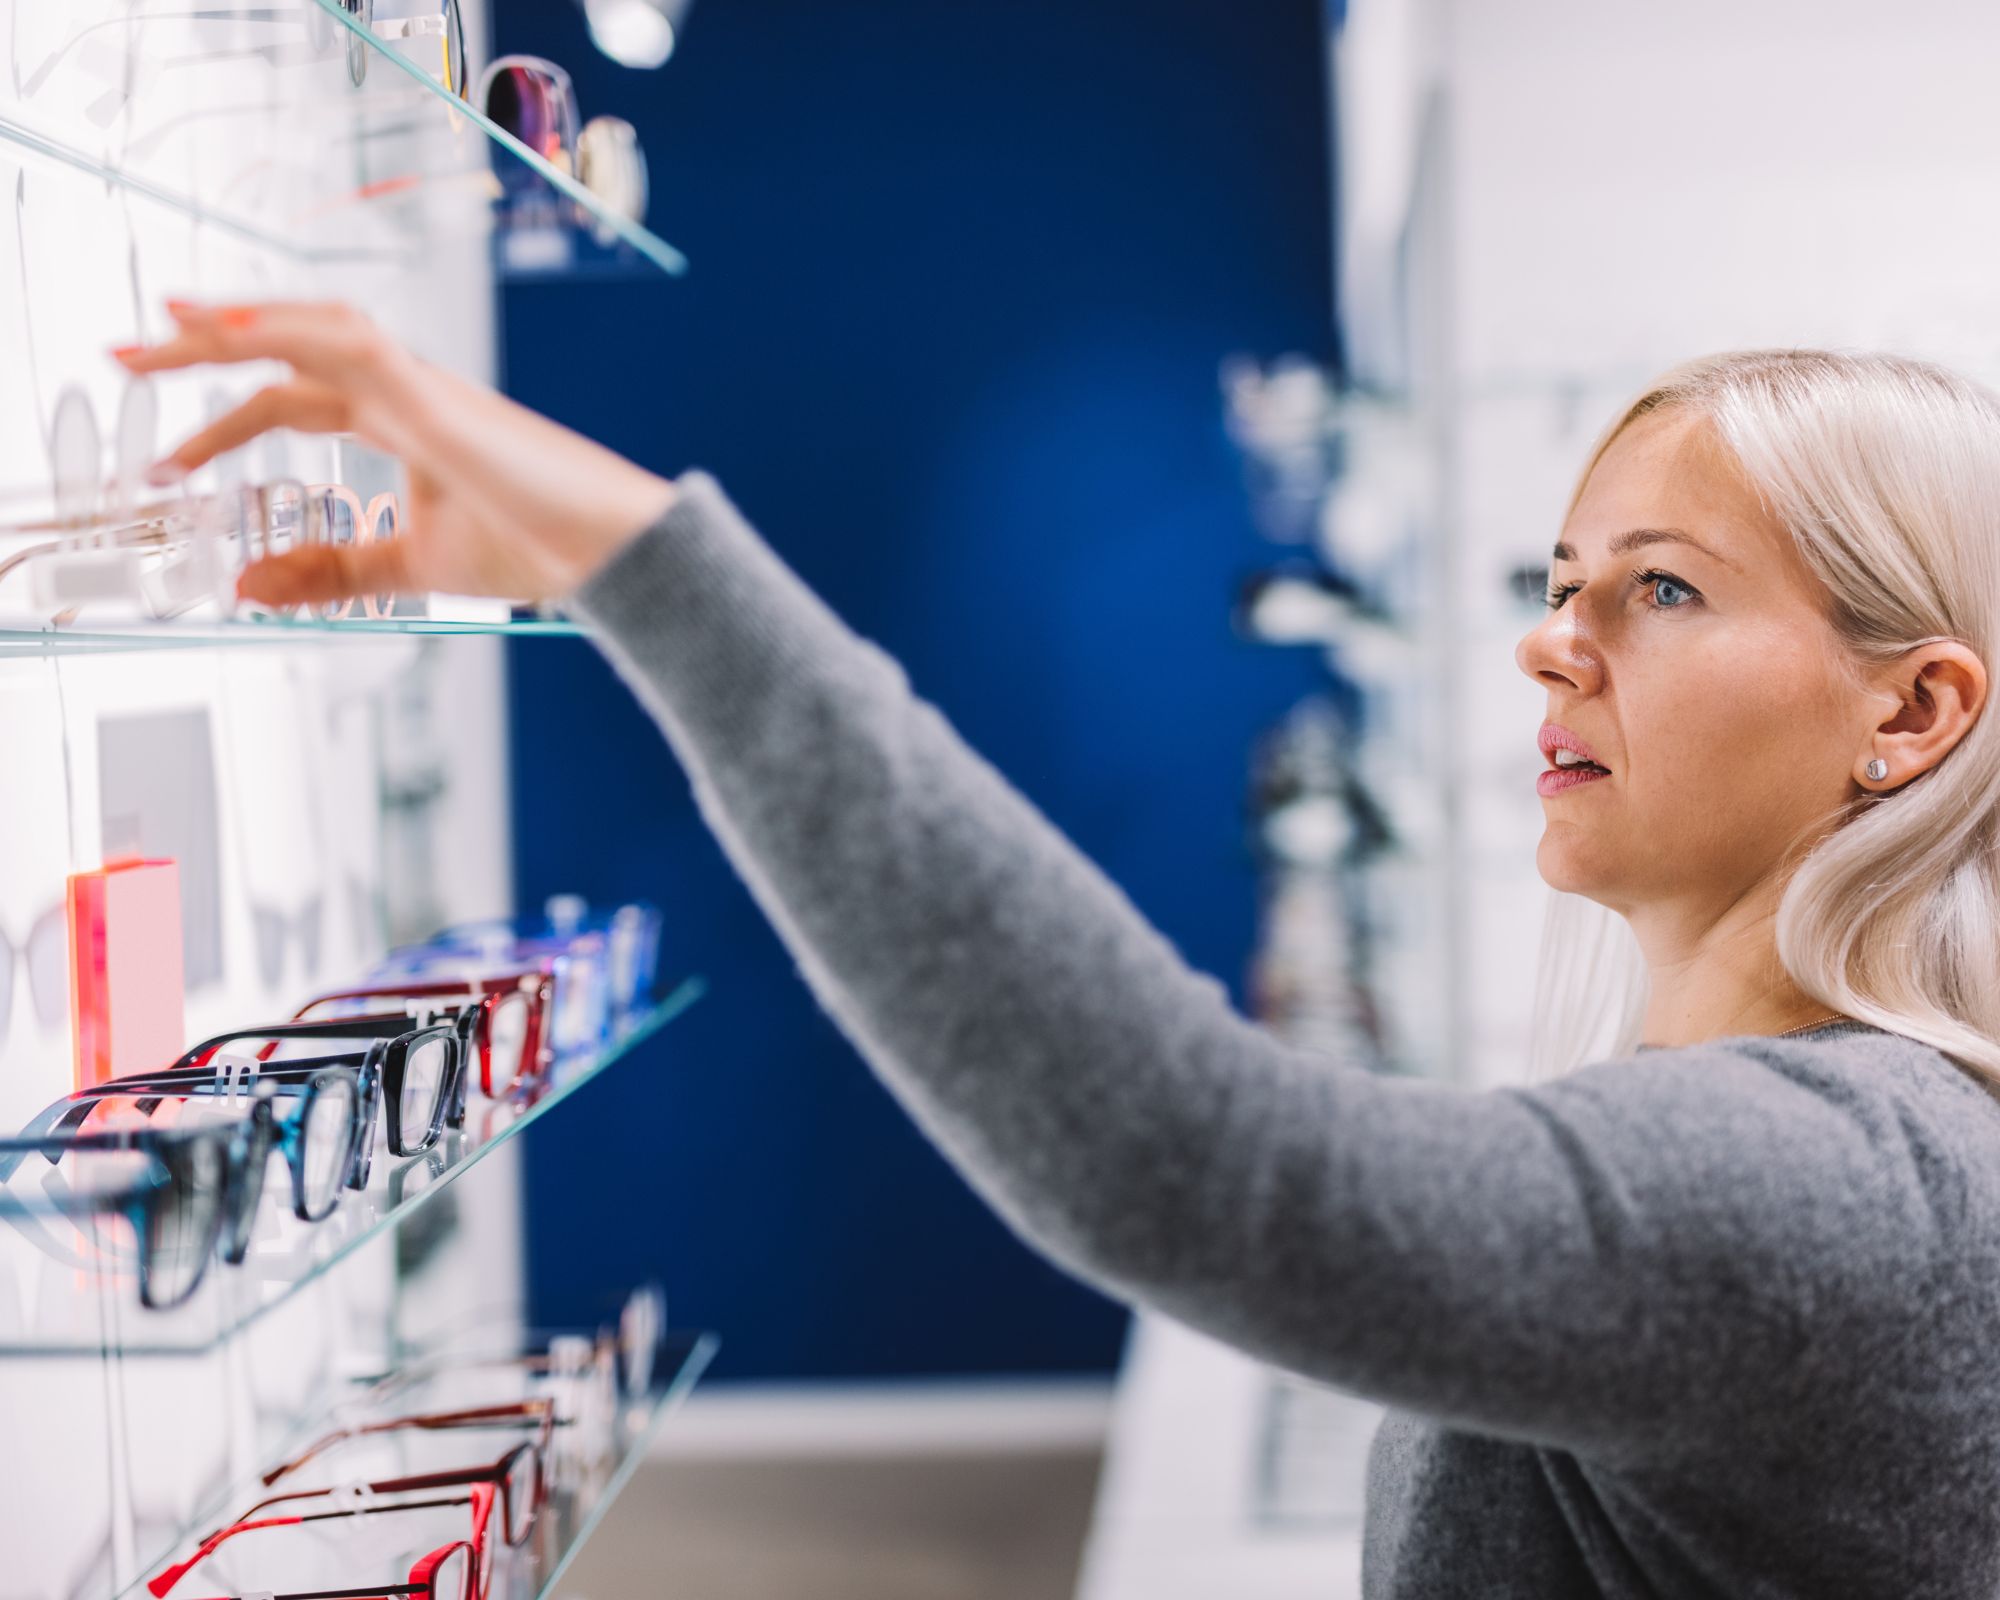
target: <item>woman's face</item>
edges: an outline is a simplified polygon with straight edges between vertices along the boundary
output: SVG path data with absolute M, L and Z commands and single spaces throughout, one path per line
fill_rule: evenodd
M 1854 789 L 1856 762 L 1864 760 L 1873 706 L 1839 674 L 1836 637 L 1815 605 L 1815 582 L 1786 534 L 1697 416 L 1669 409 L 1648 414 L 1626 428 L 1596 464 L 1554 550 L 1549 592 L 1560 602 L 1517 646 L 1516 662 L 1547 691 L 1546 720 L 1577 736 L 1609 775 L 1558 786 L 1546 772 L 1540 783 L 1545 825 L 1536 861 L 1544 881 L 1625 914 L 1674 901 L 1687 912 L 1719 915 L 1773 870 L 1791 845 L 1817 833 Z

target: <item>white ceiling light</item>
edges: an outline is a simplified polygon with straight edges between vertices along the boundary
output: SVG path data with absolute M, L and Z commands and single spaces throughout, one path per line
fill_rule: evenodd
M 638 68 L 657 68 L 667 61 L 675 49 L 679 27 L 691 0 L 582 0 L 588 27 L 594 43 L 608 56 L 623 65 Z

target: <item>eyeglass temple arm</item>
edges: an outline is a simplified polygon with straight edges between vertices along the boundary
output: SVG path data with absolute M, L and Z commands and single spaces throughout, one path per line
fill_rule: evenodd
M 369 1482 L 362 1486 L 370 1494 L 389 1494 L 467 1486 L 494 1481 L 494 1466 L 490 1465 Z M 247 1518 L 276 1506 L 302 1500 L 320 1499 L 341 1493 L 348 1486 L 338 1485 L 314 1489 L 289 1491 L 260 1500 L 244 1513 Z M 398 1506 L 376 1509 L 402 1509 Z
M 157 1096 L 185 1096 L 207 1091 L 225 1091 L 236 1081 L 228 1070 L 202 1067 L 178 1067 L 108 1080 L 56 1104 L 70 1103 L 82 1096 L 146 1098 Z M 309 1080 L 315 1073 L 334 1068 L 361 1069 L 367 1064 L 367 1053 L 359 1051 L 306 1058 L 290 1058 L 272 1063 L 260 1063 L 252 1082 L 270 1082 L 282 1087 Z
M 146 1587 L 156 1600 L 162 1600 L 194 1567 L 198 1566 L 229 1540 L 243 1533 L 267 1528 L 293 1526 L 382 1513 L 447 1507 L 471 1503 L 469 1498 L 458 1498 L 404 1502 L 392 1505 L 355 1507 L 336 1511 L 314 1512 L 278 1517 L 240 1520 L 207 1535 L 189 1558 L 166 1569 L 148 1581 Z M 371 1588 L 357 1593 L 367 1595 L 393 1591 Z
M 469 980 L 432 983 L 390 984 L 325 993 L 315 997 L 295 1014 L 295 1020 L 304 1020 L 312 1012 L 325 1005 L 349 1001 L 404 998 L 416 1000 L 455 999 L 467 1003 L 482 1001 L 506 990 L 495 991 L 485 987 L 484 980 Z
M 47 1127 L 37 1128 L 30 1124 L 31 1131 L 22 1136 L 0 1139 L 0 1184 L 10 1179 L 29 1155 L 41 1153 L 54 1167 L 64 1156 L 75 1153 L 131 1152 L 148 1154 L 156 1163 L 158 1158 L 145 1149 L 146 1140 L 134 1138 L 135 1134 L 154 1131 L 131 1129 L 86 1134 Z
M 50 1104 L 22 1129 L 26 1136 L 79 1127 L 103 1100 L 133 1099 L 142 1115 L 150 1116 L 165 1100 L 192 1098 L 232 1086 L 227 1073 L 204 1079 L 196 1075 L 199 1069 L 191 1069 L 185 1081 L 159 1073 L 111 1079 L 85 1088 Z M 259 1071 L 259 1080 L 281 1088 L 300 1087 L 292 1078 L 305 1079 L 326 1068 L 359 1064 L 365 1057 L 356 1053 L 345 1056 L 318 1058 L 308 1061 L 290 1061 Z M 4 1160 L 0 1160 L 0 1182 L 14 1169 Z
M 529 1414 L 545 1407 L 547 1403 L 531 1401 L 451 1412 L 402 1417 L 333 1431 L 316 1441 L 297 1457 L 265 1473 L 260 1480 L 264 1487 L 269 1487 L 343 1440 L 404 1429 L 442 1429 L 477 1425 Z M 385 1487 L 379 1484 L 369 1486 L 379 1490 Z
M 390 1596 L 416 1596 L 431 1593 L 428 1585 L 403 1584 L 399 1585 L 377 1585 L 362 1589 L 327 1591 L 260 1593 L 255 1600 L 381 1600 Z M 212 1600 L 248 1600 L 248 1596 L 212 1597 Z
M 290 1022 L 240 1030 L 214 1036 L 190 1048 L 167 1071 L 181 1071 L 205 1066 L 224 1046 L 240 1041 L 267 1040 L 271 1047 L 288 1039 L 345 1038 L 390 1040 L 412 1030 L 407 1016 L 395 1015 L 313 1022 Z

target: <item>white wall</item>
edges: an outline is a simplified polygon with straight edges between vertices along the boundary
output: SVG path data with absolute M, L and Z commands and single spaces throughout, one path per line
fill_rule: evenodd
M 1472 1021 L 1468 1075 L 1478 1082 L 1517 1077 L 1525 1049 L 1542 891 L 1531 860 L 1540 825 L 1533 736 L 1546 696 L 1513 666 L 1512 645 L 1536 619 L 1501 588 L 1509 566 L 1546 560 L 1572 480 L 1597 429 L 1643 379 L 1677 360 L 1721 348 L 1784 344 L 1884 347 L 1940 359 L 1987 377 L 2000 373 L 2000 213 L 1989 176 L 2000 120 L 1989 72 L 2000 55 L 2000 11 L 1963 0 L 1900 8 L 1849 0 L 1694 0 L 1668 8 L 1609 6 L 1587 0 L 1514 0 L 1505 6 L 1445 0 L 1434 68 L 1445 112 L 1448 308 L 1464 648 L 1462 677 Z

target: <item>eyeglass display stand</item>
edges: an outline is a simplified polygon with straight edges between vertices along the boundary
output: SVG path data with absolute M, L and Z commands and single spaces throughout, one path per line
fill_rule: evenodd
M 704 992 L 703 980 L 689 977 L 601 1049 L 560 1062 L 547 1089 L 532 1099 L 488 1102 L 474 1093 L 463 1129 L 447 1129 L 431 1152 L 398 1160 L 378 1150 L 366 1190 L 345 1192 L 332 1215 L 317 1223 L 300 1222 L 279 1204 L 276 1164 L 248 1257 L 239 1267 L 211 1266 L 191 1300 L 169 1310 L 141 1307 L 134 1273 L 122 1265 L 65 1264 L 49 1283 L 51 1233 L 68 1233 L 69 1226 L 0 1215 L 0 1279 L 13 1287 L 0 1301 L 0 1359 L 61 1358 L 112 1352 L 129 1357 L 196 1356 L 208 1353 L 281 1307 L 373 1240 L 399 1227 L 481 1161 L 597 1079 L 686 1010 Z M 114 1264 L 122 1248 L 111 1227 L 95 1242 Z
M 190 1030 L 267 1020 L 380 955 L 386 943 L 493 910 L 508 894 L 500 664 L 487 636 L 569 636 L 571 624 L 448 596 L 399 600 L 390 617 L 235 614 L 217 601 L 41 608 L 15 557 L 54 538 L 65 558 L 119 524 L 100 497 L 126 474 L 124 383 L 107 348 L 166 335 L 165 299 L 348 299 L 416 354 L 477 378 L 493 372 L 491 285 L 524 276 L 678 275 L 685 260 L 455 98 L 431 71 L 421 39 L 386 37 L 334 0 L 135 6 L 128 0 L 0 0 L 0 351 L 0 573 L 0 817 L 0 1000 L 0 1104 L 13 1128 L 70 1086 L 63 1001 L 43 995 L 36 930 L 62 912 L 65 874 L 100 865 L 164 818 L 181 832 L 185 883 L 206 882 L 212 971 L 185 995 Z M 470 1100 L 467 1122 L 424 1156 L 397 1161 L 378 1148 L 370 1181 L 317 1225 L 290 1216 L 276 1160 L 244 1263 L 211 1261 L 193 1297 L 169 1312 L 141 1308 L 125 1222 L 0 1216 L 0 1590 L 23 1600 L 118 1600 L 251 1501 L 259 1472 L 316 1436 L 359 1378 L 397 1368 L 447 1310 L 501 1336 L 519 1331 L 522 1253 L 515 1137 L 638 1051 L 702 993 L 689 977 L 604 1046 L 566 1058 L 533 1101 Z M 627 1407 L 612 1448 L 550 1501 L 529 1549 L 495 1567 L 494 1596 L 547 1594 L 714 1352 L 712 1336 L 670 1334 L 650 1396 Z M 364 499 L 394 489 L 393 464 L 346 440 L 274 435 L 194 475 L 189 495 L 285 481 L 350 487 Z M 164 450 L 269 381 L 269 372 L 217 368 L 157 380 L 156 448 Z M 65 485 L 53 422 L 81 394 L 101 435 Z M 411 771 L 390 770 L 404 705 L 429 703 L 408 736 Z
M 557 1465 L 549 1493 L 529 1540 L 519 1548 L 496 1553 L 490 1600 L 537 1600 L 554 1593 L 556 1584 L 601 1523 L 670 1416 L 690 1394 L 719 1347 L 714 1334 L 673 1330 L 664 1333 L 654 1358 L 652 1378 L 644 1394 L 622 1401 L 611 1419 L 605 1445 L 584 1461 Z M 367 1382 L 357 1381 L 329 1392 L 320 1408 L 292 1423 L 250 1472 L 204 1500 L 185 1526 L 147 1541 L 151 1556 L 141 1561 L 131 1582 L 114 1592 L 110 1600 L 143 1600 L 150 1577 L 208 1532 L 271 1491 L 261 1484 L 261 1471 L 322 1439 L 352 1415 L 352 1404 L 367 1394 Z M 421 1408 L 422 1386 L 398 1395 L 396 1409 Z
M 521 1107 L 474 1102 L 466 1128 L 423 1157 L 397 1161 L 380 1152 L 368 1191 L 347 1195 L 333 1217 L 302 1225 L 267 1201 L 249 1259 L 235 1269 L 213 1262 L 191 1302 L 170 1312 L 143 1309 L 131 1271 L 52 1263 L 23 1237 L 0 1243 L 0 1271 L 41 1268 L 40 1297 L 32 1317 L 0 1342 L 0 1361 L 29 1361 L 38 1385 L 54 1389 L 77 1439 L 123 1442 L 110 1451 L 108 1492 L 118 1539 L 90 1562 L 77 1595 L 138 1594 L 145 1579 L 234 1511 L 254 1502 L 257 1474 L 328 1430 L 328 1416 L 354 1393 L 345 1377 L 394 1370 L 427 1343 L 401 1333 L 411 1300 L 434 1321 L 437 1309 L 422 1289 L 422 1250 L 409 1238 L 427 1207 L 533 1122 L 593 1082 L 697 1000 L 704 986 L 689 978 L 602 1051 L 571 1061 L 541 1097 Z M 691 1388 L 716 1348 L 714 1336 L 675 1332 L 650 1398 L 621 1419 L 618 1445 L 587 1479 L 554 1499 L 532 1550 L 516 1555 L 505 1595 L 540 1595 L 591 1533 L 670 1410 Z M 176 1446 L 197 1427 L 220 1423 L 228 1445 L 203 1473 Z M 111 1252 L 121 1242 L 108 1227 L 95 1243 Z
M 231 605 L 226 585 L 243 552 L 232 550 L 218 578 L 167 582 L 171 563 L 156 551 L 102 550 L 101 595 L 88 580 L 98 568 L 70 556 L 121 521 L 109 505 L 76 508 L 43 452 L 60 393 L 79 386 L 95 398 L 107 456 L 114 456 L 112 344 L 165 336 L 164 298 L 338 298 L 364 307 L 398 343 L 455 369 L 489 365 L 461 346 L 456 319 L 426 315 L 410 286 L 462 279 L 463 298 L 483 304 L 489 283 L 553 277 L 677 277 L 688 265 L 681 253 L 474 108 L 444 83 L 439 43 L 351 13 L 341 0 L 294 0 L 133 9 L 128 0 L 0 0 L 0 214 L 11 204 L 13 243 L 0 215 L 0 349 L 25 352 L 0 381 L 0 655 L 79 653 L 392 634 L 575 635 L 570 623 L 467 597 L 400 596 L 386 616 L 265 615 Z M 212 496 L 238 483 L 341 481 L 370 493 L 394 488 L 392 462 L 356 466 L 359 446 L 289 437 L 280 448 L 263 442 L 195 475 L 186 493 Z M 157 445 L 162 451 L 256 388 L 266 375 L 232 369 L 157 380 Z M 77 567 L 80 604 L 54 603 L 19 557 L 53 537 Z M 52 333 L 49 305 L 81 296 L 102 302 L 93 344 Z M 129 467 L 116 460 L 82 486 L 89 501 Z

